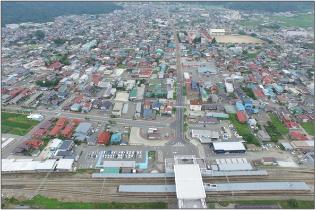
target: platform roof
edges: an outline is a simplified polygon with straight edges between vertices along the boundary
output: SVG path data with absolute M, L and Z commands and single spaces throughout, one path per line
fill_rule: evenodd
M 181 164 L 177 165 L 174 165 L 175 178 L 176 188 L 177 198 L 180 199 L 189 199 L 187 200 L 194 199 L 201 199 L 206 197 L 205 191 L 199 166 L 198 164 Z

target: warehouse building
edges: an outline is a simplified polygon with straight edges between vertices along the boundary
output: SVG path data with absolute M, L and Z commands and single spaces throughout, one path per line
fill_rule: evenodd
M 192 129 L 191 132 L 192 138 L 196 138 L 200 140 L 201 143 L 210 143 L 214 141 L 217 141 L 219 138 L 219 132 L 215 131 L 205 130 L 200 130 Z
M 245 153 L 246 151 L 246 149 L 242 142 L 213 142 L 212 144 L 214 152 L 218 154 L 223 153 Z
M 78 126 L 75 130 L 74 136 L 76 140 L 83 141 L 85 141 L 88 135 L 89 135 L 92 128 L 92 124 L 87 122 L 83 122 L 78 125 Z
M 63 172 L 71 172 L 73 170 L 74 160 L 75 159 L 61 159 L 57 161 L 56 171 Z
M 55 170 L 56 166 L 56 161 L 55 159 L 51 159 L 43 161 L 36 161 L 32 159 L 2 159 L 2 172 L 8 172 L 6 173 L 13 172 L 19 172 L 23 173 L 30 172 L 51 172 Z

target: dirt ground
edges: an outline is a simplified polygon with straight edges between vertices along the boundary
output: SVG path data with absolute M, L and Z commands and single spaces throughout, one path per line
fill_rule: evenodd
M 251 44 L 262 44 L 265 42 L 261 40 L 260 39 L 245 35 L 224 35 L 222 36 L 215 36 L 216 41 L 220 43 L 235 43 L 242 44 L 240 43 Z

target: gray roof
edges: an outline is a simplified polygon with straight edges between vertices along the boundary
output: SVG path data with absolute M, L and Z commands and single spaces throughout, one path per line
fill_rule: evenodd
M 73 145 L 73 141 L 71 140 L 67 140 L 63 141 L 63 142 L 59 148 L 59 150 L 70 150 L 71 149 Z
M 75 131 L 77 133 L 83 134 L 87 134 L 91 128 L 92 126 L 92 124 L 87 122 L 83 122 L 79 124 Z M 78 135 L 76 134 L 75 134 L 76 136 Z
M 254 182 L 252 183 L 228 183 L 212 184 L 217 186 L 213 188 L 211 188 L 206 186 L 204 191 L 244 191 L 273 190 L 310 190 L 310 189 L 305 182 Z M 119 185 L 119 192 L 147 192 L 151 193 L 162 192 L 175 192 L 176 190 L 176 186 L 174 185 Z
M 224 183 L 216 184 L 216 188 L 209 188 L 205 187 L 206 191 L 245 191 L 270 190 L 310 190 L 310 189 L 306 184 L 305 182 L 254 182 L 252 183 Z
M 176 188 L 175 185 L 119 185 L 119 192 L 148 192 L 152 193 L 161 192 L 176 192 Z

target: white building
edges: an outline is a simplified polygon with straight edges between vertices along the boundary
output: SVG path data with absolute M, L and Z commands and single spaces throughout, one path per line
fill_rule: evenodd
M 192 138 L 196 138 L 200 140 L 201 143 L 210 143 L 219 139 L 219 132 L 215 131 L 205 130 L 200 130 L 192 129 L 191 132 Z
M 233 84 L 226 82 L 225 81 L 225 86 L 227 94 L 228 93 L 233 93 L 234 91 L 234 89 Z
M 112 112 L 112 115 L 117 116 L 119 116 L 120 117 L 122 113 L 123 103 L 119 102 L 116 102 L 114 105 Z
M 225 29 L 210 29 L 209 32 L 210 35 L 213 36 L 218 36 L 225 35 L 225 31 L 226 33 Z
M 30 114 L 30 115 L 26 117 L 29 119 L 30 119 L 38 121 L 42 121 L 44 118 L 44 116 L 39 114 Z
M 178 202 L 178 208 L 207 208 L 205 200 L 206 196 L 205 189 L 203 183 L 199 165 L 197 164 L 175 164 L 174 167 L 175 179 L 176 187 L 176 191 Z

